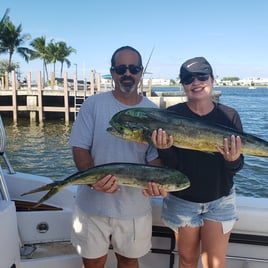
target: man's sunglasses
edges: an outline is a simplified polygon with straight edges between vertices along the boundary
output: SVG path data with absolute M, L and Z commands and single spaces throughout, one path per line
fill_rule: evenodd
M 194 80 L 196 78 L 200 81 L 206 81 L 208 80 L 210 75 L 208 74 L 194 74 L 196 75 L 191 75 L 184 78 L 181 82 L 183 84 L 187 85 L 191 84 Z
M 121 65 L 117 66 L 113 66 L 110 68 L 116 72 L 116 74 L 121 75 L 125 74 L 128 69 L 130 73 L 134 75 L 140 73 L 143 68 L 142 66 L 132 65 Z

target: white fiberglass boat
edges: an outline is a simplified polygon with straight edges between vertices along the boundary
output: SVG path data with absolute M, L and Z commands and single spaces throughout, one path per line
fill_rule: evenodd
M 71 220 L 76 191 L 76 186 L 67 187 L 36 209 L 30 209 L 44 193 L 33 194 L 21 197 L 21 194 L 44 184 L 52 182 L 51 178 L 22 173 L 14 171 L 8 160 L 5 150 L 6 137 L 4 128 L 0 117 L 0 154 L 3 158 L 4 168 L 0 167 L 0 268 L 77 268 L 82 267 L 81 260 L 70 242 Z M 231 236 L 227 258 L 227 268 L 268 268 L 268 198 L 237 197 L 239 217 Z M 178 267 L 178 258 L 174 234 L 170 229 L 164 226 L 160 218 L 162 202 L 162 197 L 152 197 L 153 211 L 153 232 L 151 252 L 140 259 L 140 268 L 165 268 Z M 117 263 L 111 248 L 108 259 L 107 268 L 115 268 Z

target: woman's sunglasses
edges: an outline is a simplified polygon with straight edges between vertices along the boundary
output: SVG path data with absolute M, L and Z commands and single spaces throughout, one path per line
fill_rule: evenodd
M 116 74 L 121 75 L 125 74 L 128 69 L 130 73 L 136 75 L 134 74 L 138 74 L 143 68 L 142 66 L 132 65 L 121 65 L 117 66 L 113 66 L 110 68 L 116 72 Z
M 208 80 L 210 75 L 208 74 L 194 74 L 196 75 L 191 75 L 184 78 L 181 82 L 183 84 L 187 85 L 191 84 L 194 80 L 196 78 L 200 81 L 206 81 Z

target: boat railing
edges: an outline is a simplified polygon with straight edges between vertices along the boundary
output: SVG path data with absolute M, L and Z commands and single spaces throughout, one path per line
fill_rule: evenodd
M 10 174 L 14 174 L 15 172 L 11 164 L 10 163 L 5 151 L 6 147 L 6 134 L 4 126 L 2 120 L 1 115 L 0 118 L 0 156 L 3 158 L 6 165 Z
M 1 165 L 0 166 L 0 196 L 2 200 L 10 200 L 10 198 L 6 183 L 4 177 L 3 171 Z
M 1 165 L 0 166 L 0 192 L 2 200 L 10 200 L 10 198 L 6 183 L 4 177 L 3 171 Z M 0 154 L 4 159 L 6 163 L 5 157 L 6 158 L 5 154 L 6 140 L 6 136 L 4 127 L 2 122 L 1 115 L 0 118 Z

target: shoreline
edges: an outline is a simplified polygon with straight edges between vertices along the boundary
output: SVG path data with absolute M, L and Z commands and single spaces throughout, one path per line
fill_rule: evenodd
M 177 88 L 181 91 L 183 91 L 182 86 L 176 86 L 178 85 L 170 86 L 164 86 L 158 85 L 156 86 L 152 86 L 152 91 L 153 89 L 162 88 Z M 228 86 L 214 85 L 214 88 L 238 88 L 249 89 L 249 87 L 247 86 Z M 268 87 L 266 86 L 253 86 L 257 89 L 268 89 Z

